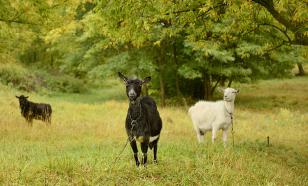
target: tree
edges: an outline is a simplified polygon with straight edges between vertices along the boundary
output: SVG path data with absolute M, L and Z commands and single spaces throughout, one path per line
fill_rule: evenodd
M 0 37 L 1 41 L 0 46 L 1 49 L 0 54 L 1 61 L 19 61 L 20 55 L 28 51 L 32 51 L 34 55 L 36 53 L 32 49 L 39 45 L 44 45 L 43 38 L 46 33 L 51 30 L 56 28 L 56 27 L 64 25 L 71 20 L 70 18 L 75 14 L 74 9 L 79 3 L 73 0 L 69 1 L 65 0 L 45 1 L 39 1 L 33 0 L 23 1 L 13 0 L 11 1 L 0 1 Z M 42 47 L 36 47 L 40 50 Z M 66 7 L 71 7 L 71 11 L 70 9 Z
M 279 24 L 279 26 L 276 24 L 271 24 L 267 23 L 262 25 L 270 26 L 274 27 L 282 33 L 288 38 L 288 43 L 294 45 L 301 45 L 308 46 L 308 41 L 307 20 L 308 16 L 307 11 L 308 6 L 307 2 L 295 0 L 291 1 L 283 1 L 263 0 L 254 0 L 252 1 L 260 5 L 266 9 L 273 17 Z M 305 73 L 304 69 L 301 62 L 297 62 L 297 64 L 299 71 L 298 75 L 304 75 Z M 293 36 L 290 36 L 288 29 L 293 33 Z
M 307 23 L 308 15 L 307 11 L 308 5 L 306 1 L 298 0 L 284 0 L 280 1 L 266 0 L 254 0 L 252 1 L 260 5 L 266 9 L 284 28 L 285 29 L 281 29 L 277 27 L 281 32 L 287 35 L 289 30 L 294 34 L 292 39 L 290 36 L 288 36 L 290 44 L 301 45 L 308 45 L 308 38 Z
M 33 0 L 19 4 L 14 1 L 6 4 L 1 2 L 5 8 L 0 8 L 3 12 L 0 16 L 0 24 L 4 25 L 0 30 L 4 35 L 2 46 L 6 52 L 0 52 L 3 57 L 9 50 L 12 59 L 22 61 L 26 64 L 35 63 L 41 67 L 51 69 L 69 74 L 80 79 L 103 79 L 112 75 L 119 71 L 142 76 L 150 74 L 154 77 L 149 93 L 160 95 L 161 104 L 165 105 L 165 98 L 176 95 L 180 97 L 193 95 L 199 98 L 212 99 L 216 87 L 227 82 L 230 87 L 233 81 L 247 82 L 262 78 L 281 77 L 288 76 L 294 64 L 304 64 L 307 58 L 305 43 L 306 32 L 304 28 L 307 15 L 299 5 L 307 5 L 301 1 L 291 1 L 289 6 L 286 1 L 259 1 L 208 0 L 194 1 L 186 0 L 178 2 L 162 0 L 148 1 L 133 0 L 129 1 L 120 0 L 112 1 L 71 0 L 43 1 L 37 2 Z M 277 14 L 292 23 L 286 24 Z M 298 47 L 294 44 L 303 45 Z M 9 33 L 12 37 L 8 38 Z
M 67 32 L 72 40 L 74 51 L 78 45 L 80 50 L 77 55 L 71 51 L 66 52 L 70 55 L 63 54 L 69 58 L 63 58 L 63 65 L 70 69 L 83 70 L 84 74 L 92 70 L 90 69 L 101 65 L 106 69 L 113 70 L 117 62 L 108 58 L 119 60 L 118 65 L 124 68 L 131 68 L 129 60 L 141 61 L 138 57 L 133 57 L 127 53 L 136 54 L 142 54 L 147 57 L 146 63 L 152 64 L 155 70 L 151 72 L 157 75 L 159 82 L 160 95 L 162 104 L 167 93 L 174 88 L 179 95 L 180 90 L 179 77 L 187 81 L 194 78 L 202 83 L 204 98 L 211 99 L 216 87 L 223 81 L 228 80 L 229 87 L 233 81 L 248 81 L 259 78 L 269 77 L 273 68 L 282 69 L 290 69 L 296 59 L 288 57 L 288 62 L 278 57 L 277 53 L 283 57 L 285 52 L 292 52 L 290 33 L 281 29 L 267 11 L 250 2 L 234 1 L 200 1 L 196 2 L 184 1 L 176 3 L 168 1 L 159 0 L 152 2 L 134 1 L 101 1 L 93 5 L 91 10 L 84 14 L 78 21 L 74 21 L 78 26 L 72 30 L 80 27 L 81 33 L 79 38 L 74 35 L 74 31 Z M 289 72 L 284 70 L 277 70 L 276 76 L 285 76 Z M 170 75 L 174 76 L 176 83 L 169 83 Z M 170 74 L 166 67 L 174 69 L 176 73 Z M 66 48 L 60 45 L 59 49 Z M 76 56 L 74 58 L 68 56 Z

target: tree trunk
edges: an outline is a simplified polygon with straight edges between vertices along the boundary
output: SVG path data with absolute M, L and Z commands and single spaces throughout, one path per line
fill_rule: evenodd
M 228 87 L 231 87 L 232 81 L 234 80 L 230 79 L 229 78 Z
M 204 99 L 207 100 L 212 100 L 211 89 L 211 82 L 210 75 L 205 72 L 204 75 L 204 92 L 205 90 L 204 95 Z
M 187 107 L 188 109 L 188 105 L 185 98 L 182 93 L 180 89 L 180 83 L 178 71 L 178 67 L 177 54 L 176 47 L 176 43 L 174 40 L 173 47 L 173 60 L 176 66 L 175 81 L 176 91 L 177 97 L 181 98 L 186 109 Z
M 221 83 L 221 82 L 223 78 L 219 77 L 218 78 L 214 86 L 211 87 L 211 92 L 210 93 L 212 96 L 213 98 L 214 92 L 219 83 Z M 213 80 L 212 81 L 213 83 Z
M 53 68 L 54 66 L 54 60 L 52 52 L 50 55 L 50 62 L 52 63 L 50 63 Z
M 163 74 L 161 67 L 160 66 L 159 72 L 160 88 L 160 92 L 161 106 L 164 107 L 165 105 L 165 90 L 164 86 L 165 88 Z
M 181 95 L 182 95 L 180 89 L 179 80 L 178 71 L 177 73 L 178 65 L 177 58 L 176 54 L 177 56 L 176 46 L 176 42 L 174 42 L 173 45 L 173 60 L 176 67 L 175 78 L 176 93 L 179 98 Z
M 304 68 L 303 67 L 301 63 L 297 63 L 298 69 L 299 70 L 298 74 L 295 74 L 299 76 L 304 76 L 305 74 Z
M 180 97 L 182 95 L 179 87 L 180 87 L 179 81 L 179 77 L 177 71 L 175 74 L 175 78 L 176 92 L 177 96 Z
M 165 48 L 161 47 L 157 50 L 159 50 L 159 55 L 157 63 L 158 62 L 159 79 L 160 83 L 160 94 L 161 106 L 164 107 L 165 105 L 165 84 L 163 74 L 163 67 L 164 69 L 163 65 L 165 58 L 164 53 L 164 49 Z
M 225 83 L 227 79 L 225 76 L 223 76 L 220 81 L 219 83 L 221 87 L 224 87 L 225 85 Z

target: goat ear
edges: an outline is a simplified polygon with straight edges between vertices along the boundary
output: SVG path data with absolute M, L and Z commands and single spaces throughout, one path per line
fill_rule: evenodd
M 14 96 L 19 99 L 21 97 L 18 96 Z
M 149 76 L 145 78 L 144 79 L 142 82 L 143 83 L 147 83 L 151 81 L 151 77 Z
M 224 93 L 224 88 L 220 87 L 217 87 L 218 92 L 223 93 Z
M 237 95 L 240 91 L 238 88 L 236 91 Z
M 120 72 L 118 72 L 118 76 L 126 83 L 124 84 L 127 84 L 128 78 L 125 76 Z

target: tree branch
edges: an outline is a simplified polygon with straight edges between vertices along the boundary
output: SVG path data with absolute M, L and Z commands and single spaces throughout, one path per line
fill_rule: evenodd
M 199 10 L 203 5 L 204 7 L 204 4 L 200 4 L 200 5 L 194 8 L 190 8 L 182 10 L 180 10 L 172 12 L 168 12 L 163 15 L 178 14 L 189 12 L 191 11 L 193 12 Z M 218 3 L 217 5 L 209 8 L 209 9 L 197 16 L 198 18 L 203 15 L 206 14 L 212 10 L 223 6 L 227 6 L 226 5 L 225 3 Z M 172 25 L 170 21 L 170 20 L 161 19 L 159 22 L 163 23 L 165 27 L 166 26 L 170 26 Z
M 217 86 L 221 79 L 221 77 L 218 77 L 218 78 L 215 84 L 212 88 L 211 90 L 211 94 L 213 94 Z
M 277 49 L 286 44 L 286 42 L 284 41 L 278 45 L 266 50 L 265 54 L 266 53 L 270 53 L 272 51 Z
M 284 34 L 290 43 L 292 43 L 292 41 L 288 34 L 287 35 L 287 31 L 280 28 L 278 26 L 267 23 L 261 23 L 263 24 L 259 24 L 259 26 L 269 26 L 274 28 Z
M 201 7 L 205 5 L 206 4 L 200 4 L 200 5 L 194 8 L 190 8 L 182 10 L 175 11 L 173 12 L 169 12 L 164 15 L 177 14 L 184 13 L 192 11 L 192 12 L 196 11 L 201 8 Z M 206 11 L 201 14 L 205 14 L 212 10 L 222 6 L 226 6 L 226 4 L 224 3 L 220 3 L 215 6 L 211 7 Z
M 294 39 L 291 43 L 293 44 L 304 45 L 308 46 L 308 36 L 303 33 L 300 29 L 297 22 L 294 22 L 286 18 L 276 10 L 275 10 L 273 2 L 273 0 L 251 0 L 254 2 L 261 5 L 262 6 L 280 23 L 293 32 L 295 36 L 295 41 Z
M 266 8 L 269 13 L 279 22 L 286 27 L 293 31 L 293 32 L 297 30 L 296 25 L 294 24 L 289 20 L 288 20 L 284 17 L 277 11 L 275 9 L 273 4 L 273 0 L 251 0 L 261 5 L 265 8 Z

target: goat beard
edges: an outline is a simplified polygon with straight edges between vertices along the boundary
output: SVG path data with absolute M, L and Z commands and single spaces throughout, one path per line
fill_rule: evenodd
M 133 99 L 135 100 L 129 99 L 131 104 L 135 105 L 136 103 L 140 103 L 140 101 L 142 98 L 142 96 L 137 97 L 136 99 Z

